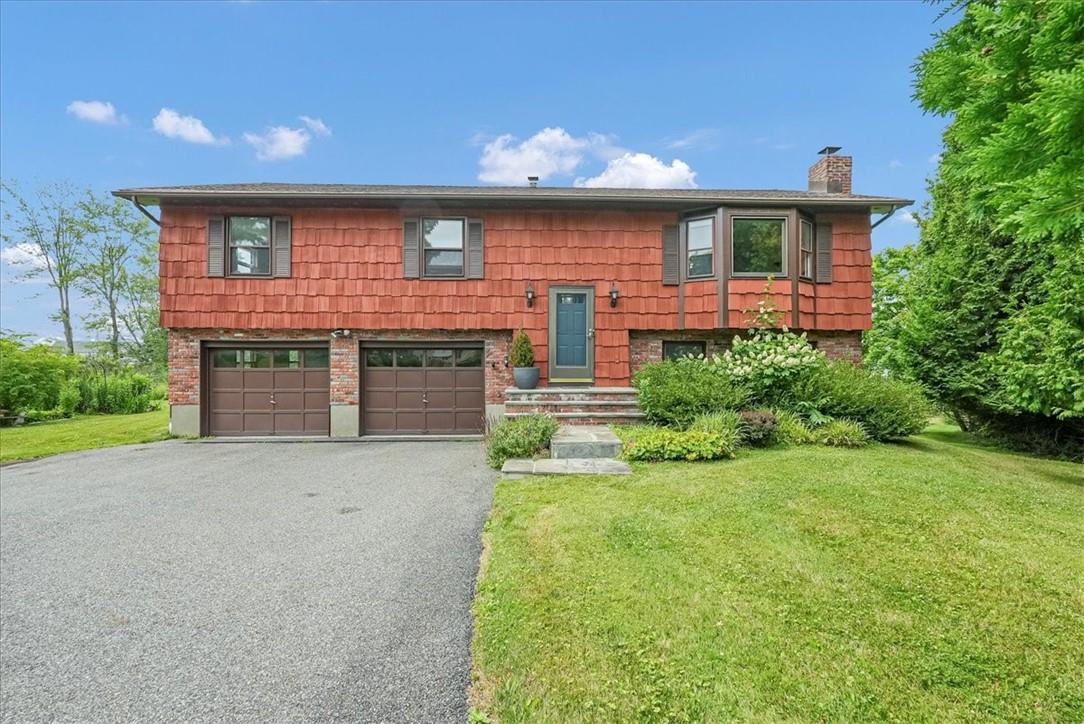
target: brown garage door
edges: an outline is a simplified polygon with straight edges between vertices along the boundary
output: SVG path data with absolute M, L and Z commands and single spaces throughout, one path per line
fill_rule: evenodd
M 482 347 L 419 347 L 367 347 L 362 350 L 363 366 L 363 433 L 368 434 L 430 434 L 479 433 L 483 430 L 484 408 L 484 356 Z
M 329 348 L 282 347 L 278 348 L 225 348 L 208 350 L 208 366 L 207 377 L 209 385 L 207 427 L 210 435 L 329 435 Z

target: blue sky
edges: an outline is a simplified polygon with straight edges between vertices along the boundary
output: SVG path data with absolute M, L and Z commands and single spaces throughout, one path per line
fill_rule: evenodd
M 854 156 L 854 191 L 925 199 L 926 178 L 935 170 L 944 120 L 923 114 L 911 98 L 911 64 L 951 18 L 934 23 L 940 9 L 916 2 L 661 4 L 375 4 L 263 2 L 187 3 L 7 3 L 0 4 L 0 175 L 22 186 L 64 178 L 101 191 L 127 186 L 253 181 L 472 184 L 520 179 L 534 168 L 548 185 L 695 185 L 702 188 L 803 188 L 817 149 L 832 143 Z M 39 283 L 14 282 L 11 253 L 4 258 L 0 327 L 42 334 L 59 334 L 59 326 L 49 321 L 54 295 Z M 875 230 L 875 250 L 914 241 L 917 231 L 904 214 Z

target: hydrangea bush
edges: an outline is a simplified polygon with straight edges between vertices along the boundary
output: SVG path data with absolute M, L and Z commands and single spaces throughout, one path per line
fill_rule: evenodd
M 797 335 L 784 328 L 778 332 L 762 329 L 752 330 L 748 338 L 734 337 L 731 348 L 720 355 L 713 355 L 709 362 L 721 373 L 749 387 L 760 401 L 767 402 L 777 399 L 781 391 L 789 389 L 795 381 L 807 373 L 824 365 L 826 356 L 814 349 L 804 335 Z

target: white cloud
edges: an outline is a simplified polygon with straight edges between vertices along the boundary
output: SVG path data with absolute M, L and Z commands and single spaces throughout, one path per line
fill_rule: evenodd
M 191 143 L 210 145 L 221 145 L 229 142 L 227 138 L 217 138 L 204 124 L 201 120 L 193 116 L 184 116 L 169 108 L 162 108 L 153 120 L 153 127 L 156 132 L 169 138 L 175 138 Z
M 504 134 L 485 144 L 480 161 L 481 170 L 478 177 L 482 182 L 512 185 L 525 185 L 529 176 L 537 176 L 544 180 L 555 175 L 571 175 L 579 167 L 591 143 L 590 139 L 573 137 L 562 128 L 549 126 L 519 144 L 513 134 Z M 599 137 L 609 141 L 608 137 Z
M 280 126 L 267 128 L 264 134 L 259 134 L 247 132 L 243 134 L 244 140 L 255 148 L 257 159 L 262 160 L 280 160 L 292 158 L 304 155 L 312 138 L 311 134 L 304 129 L 296 129 Z
M 67 112 L 84 121 L 109 125 L 115 125 L 127 123 L 127 117 L 118 114 L 112 103 L 104 101 L 93 100 L 89 101 L 74 100 L 66 108 Z
M 719 134 L 718 129 L 710 128 L 700 128 L 692 131 L 678 138 L 669 140 L 665 146 L 670 149 L 682 149 L 702 147 L 710 149 L 715 147 L 714 141 Z
M 591 178 L 580 178 L 575 181 L 576 187 L 603 188 L 696 188 L 696 173 L 685 162 L 675 158 L 669 165 L 657 158 L 645 153 L 626 152 L 621 156 L 610 161 L 603 172 Z
M 898 211 L 895 216 L 895 221 L 898 223 L 910 225 L 916 225 L 918 222 L 917 218 L 913 212 L 904 210 Z
M 892 159 L 888 164 L 889 168 L 894 169 L 903 167 L 904 165 L 902 162 L 896 159 Z
M 302 115 L 300 119 L 309 129 L 318 136 L 329 137 L 333 134 L 331 128 L 324 123 L 321 119 Z
M 40 250 L 36 245 L 24 242 L 5 247 L 0 252 L 0 258 L 4 263 L 14 267 L 18 267 L 26 271 L 43 271 L 46 267 L 46 261 Z
M 931 164 L 938 164 L 942 157 L 941 153 L 932 154 L 927 160 Z

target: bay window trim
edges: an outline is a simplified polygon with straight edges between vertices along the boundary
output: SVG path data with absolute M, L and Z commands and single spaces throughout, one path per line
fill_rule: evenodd
M 680 237 L 682 241 L 681 247 L 682 259 L 682 275 L 685 280 L 690 281 L 710 280 L 716 278 L 718 267 L 717 259 L 719 250 L 718 246 L 717 219 L 714 213 L 685 217 L 681 219 Z M 711 269 L 710 273 L 693 275 L 689 274 L 690 258 L 688 224 L 699 221 L 711 221 L 710 243 L 709 248 L 711 256 Z
M 726 216 L 726 228 L 729 251 L 727 274 L 729 278 L 746 279 L 765 279 L 769 277 L 777 279 L 787 279 L 791 277 L 790 269 L 794 263 L 792 258 L 796 236 L 796 209 L 763 210 L 757 209 L 728 209 Z M 738 272 L 734 270 L 734 221 L 741 219 L 780 220 L 784 222 L 781 245 L 782 257 L 782 272 Z

